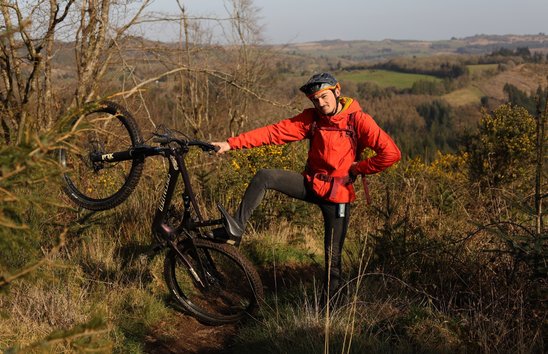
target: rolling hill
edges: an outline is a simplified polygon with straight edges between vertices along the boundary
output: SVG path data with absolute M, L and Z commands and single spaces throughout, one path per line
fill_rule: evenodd
M 366 60 L 380 60 L 400 56 L 425 56 L 443 54 L 485 54 L 503 48 L 512 50 L 522 47 L 526 47 L 533 51 L 538 51 L 544 53 L 548 53 L 548 36 L 542 33 L 535 35 L 479 35 L 463 38 L 453 38 L 448 40 L 430 41 L 385 39 L 381 41 L 370 41 L 364 40 L 356 41 L 333 40 L 302 43 L 293 43 L 276 47 L 281 50 L 293 54 L 305 54 L 319 57 L 338 58 L 357 61 Z

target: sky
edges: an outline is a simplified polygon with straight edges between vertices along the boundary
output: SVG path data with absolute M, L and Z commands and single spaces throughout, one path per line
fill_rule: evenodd
M 393 39 L 438 40 L 467 37 L 477 34 L 529 34 L 548 33 L 548 0 L 320 0 L 253 0 L 253 4 L 258 8 L 264 41 L 270 44 L 283 44 L 335 39 L 348 40 L 374 40 Z M 226 16 L 226 0 L 181 0 L 189 14 L 196 16 L 201 15 Z M 155 0 L 150 10 L 178 13 L 177 0 Z M 157 39 L 165 39 L 161 30 L 156 30 Z

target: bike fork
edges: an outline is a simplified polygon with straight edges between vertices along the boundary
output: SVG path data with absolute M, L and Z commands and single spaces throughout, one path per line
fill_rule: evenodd
M 177 256 L 183 261 L 189 270 L 191 274 L 194 279 L 194 281 L 201 285 L 202 288 L 206 288 L 207 286 L 205 282 L 201 279 L 205 279 L 205 271 L 203 266 L 202 261 L 196 250 L 194 250 L 195 256 L 199 264 L 198 265 L 201 270 L 202 276 L 201 278 L 192 263 L 185 254 L 182 253 L 177 246 L 176 242 L 172 240 L 169 240 L 168 243 L 171 248 L 175 251 Z M 194 245 L 190 246 L 194 248 Z

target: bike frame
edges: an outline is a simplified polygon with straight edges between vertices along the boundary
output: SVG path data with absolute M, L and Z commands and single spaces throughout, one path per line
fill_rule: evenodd
M 191 247 L 191 251 L 196 252 L 193 240 L 197 234 L 205 238 L 202 228 L 206 227 L 222 225 L 222 219 L 204 220 L 191 185 L 190 176 L 185 163 L 185 158 L 190 146 L 197 146 L 211 150 L 215 148 L 210 144 L 198 141 L 184 141 L 177 139 L 164 137 L 156 140 L 163 145 L 156 147 L 144 145 L 137 146 L 128 150 L 106 154 L 91 153 L 90 159 L 96 168 L 100 169 L 104 163 L 111 163 L 130 160 L 143 159 L 147 157 L 161 155 L 169 162 L 169 169 L 161 198 L 152 223 L 152 232 L 155 238 L 161 242 L 154 249 L 160 249 L 166 246 L 172 248 L 187 265 L 191 271 L 196 281 L 204 287 L 208 287 L 204 280 L 208 274 L 202 263 L 199 267 L 201 276 L 196 273 L 187 257 L 177 247 L 180 234 L 185 236 L 185 247 Z M 175 228 L 166 223 L 167 218 L 178 180 L 180 175 L 182 177 L 184 188 L 182 195 L 184 209 L 181 221 Z M 201 262 L 201 258 L 197 257 Z
M 166 146 L 154 147 L 146 145 L 137 146 L 128 150 L 101 155 L 93 152 L 90 157 L 91 161 L 96 165 L 102 166 L 105 162 L 111 163 L 129 160 L 142 159 L 147 157 L 161 155 L 169 162 L 169 170 L 162 194 L 160 199 L 160 203 L 154 217 L 152 229 L 153 233 L 164 238 L 172 238 L 174 233 L 178 235 L 185 231 L 191 231 L 203 233 L 199 230 L 203 227 L 213 226 L 222 224 L 222 219 L 204 220 L 190 181 L 190 177 L 185 162 L 185 156 L 189 151 L 189 146 L 193 146 L 208 147 L 209 144 L 196 141 L 190 141 L 186 142 L 178 139 L 170 139 L 169 142 L 176 143 L 177 146 Z M 165 223 L 178 180 L 179 176 L 183 178 L 184 189 L 182 196 L 184 207 L 183 217 L 180 224 L 174 229 Z M 193 208 L 195 212 L 195 217 L 191 212 Z
M 204 220 L 191 185 L 190 177 L 186 166 L 184 157 L 189 151 L 188 146 L 180 146 L 165 151 L 165 156 L 169 162 L 169 169 L 163 192 L 153 222 L 152 228 L 153 232 L 164 239 L 170 239 L 183 233 L 192 238 L 192 232 L 196 232 L 202 235 L 201 228 L 211 226 L 222 225 L 222 219 Z M 184 209 L 182 219 L 178 226 L 174 229 L 166 223 L 166 220 L 178 180 L 179 176 L 182 177 L 184 188 L 182 195 Z M 194 215 L 191 210 L 195 211 Z

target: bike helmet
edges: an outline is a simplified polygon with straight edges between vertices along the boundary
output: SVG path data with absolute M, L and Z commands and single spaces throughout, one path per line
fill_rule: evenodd
M 326 90 L 334 90 L 338 87 L 340 90 L 340 85 L 336 79 L 329 73 L 319 73 L 321 74 L 316 74 L 311 77 L 304 85 L 300 87 L 300 91 L 302 91 L 308 98 L 315 94 L 321 91 Z

